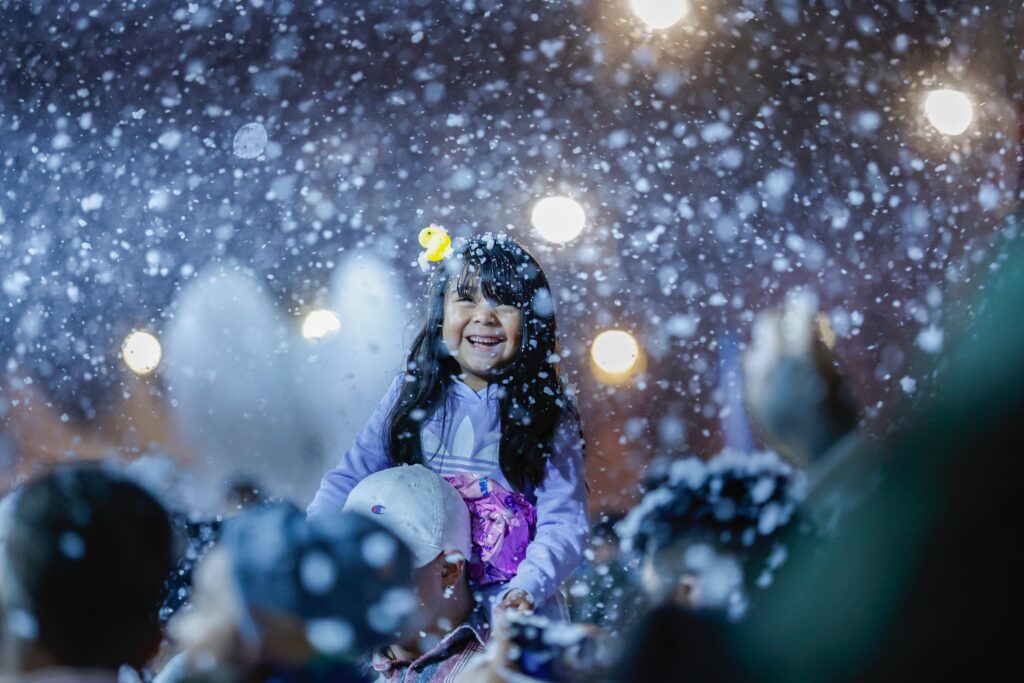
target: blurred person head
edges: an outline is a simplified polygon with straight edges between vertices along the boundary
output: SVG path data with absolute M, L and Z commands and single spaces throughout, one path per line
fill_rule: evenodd
M 299 670 L 315 659 L 345 661 L 392 637 L 413 604 L 409 583 L 410 555 L 403 543 L 382 525 L 358 515 L 346 514 L 309 520 L 291 503 L 276 503 L 260 508 L 252 508 L 225 522 L 220 540 L 195 570 L 193 611 L 182 613 L 171 621 L 171 634 L 187 649 L 193 673 L 229 672 L 236 679 L 260 678 L 259 672 L 269 665 Z
M 641 584 L 653 602 L 672 602 L 688 608 L 722 610 L 734 619 L 745 614 L 754 588 L 763 588 L 771 583 L 773 570 L 785 560 L 785 548 L 775 542 L 780 531 L 797 518 L 797 507 L 803 495 L 804 476 L 772 451 L 750 454 L 727 450 L 707 461 L 692 457 L 677 460 L 669 467 L 665 481 L 653 488 L 618 526 L 624 551 L 641 556 Z
M 155 654 L 162 637 L 158 614 L 174 559 L 171 524 L 166 511 L 145 489 L 100 465 L 67 467 L 36 479 L 15 492 L 5 515 L 5 541 L 0 552 L 0 590 L 4 615 L 2 626 L 6 670 L 23 671 L 53 667 L 110 670 L 115 671 L 123 665 L 140 668 Z
M 366 477 L 349 494 L 343 509 L 367 516 L 387 527 L 405 542 L 412 551 L 413 562 L 412 583 L 415 594 L 417 611 L 403 625 L 395 643 L 412 652 L 421 652 L 465 621 L 476 606 L 468 584 L 468 560 L 471 555 L 471 536 L 469 512 L 460 494 L 443 478 L 422 465 L 392 467 Z

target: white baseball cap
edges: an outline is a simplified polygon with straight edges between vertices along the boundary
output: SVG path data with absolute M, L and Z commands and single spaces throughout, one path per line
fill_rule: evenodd
M 400 465 L 371 474 L 356 485 L 349 494 L 343 509 L 368 516 L 393 532 L 408 545 L 412 552 L 414 568 L 419 568 L 431 562 L 442 552 L 460 551 L 467 561 L 471 558 L 471 532 L 469 511 L 462 497 L 448 482 L 425 466 L 418 465 Z

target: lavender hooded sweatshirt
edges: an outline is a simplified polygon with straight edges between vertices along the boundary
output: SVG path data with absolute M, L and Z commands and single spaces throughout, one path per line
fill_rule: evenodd
M 546 602 L 578 564 L 589 535 L 586 488 L 584 483 L 583 452 L 578 420 L 567 410 L 556 429 L 552 453 L 546 465 L 546 474 L 542 484 L 522 491 L 537 507 L 536 534 L 517 573 L 505 587 L 527 591 L 538 606 Z M 463 383 L 456 381 L 451 386 L 444 411 L 439 411 L 421 424 L 421 444 L 425 464 L 441 476 L 464 472 L 491 477 L 509 490 L 514 490 L 501 471 L 498 459 L 501 430 L 497 384 L 491 384 L 477 393 Z M 397 398 L 403 376 L 399 374 L 352 446 L 342 457 L 338 465 L 325 474 L 318 491 L 307 510 L 308 517 L 340 512 L 350 491 L 366 476 L 395 465 L 387 453 L 384 441 L 387 414 Z M 443 426 L 441 412 L 447 413 Z

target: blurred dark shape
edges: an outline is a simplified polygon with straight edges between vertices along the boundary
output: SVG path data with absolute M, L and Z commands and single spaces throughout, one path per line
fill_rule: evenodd
M 778 573 L 775 585 L 740 624 L 720 623 L 700 635 L 726 647 L 703 647 L 686 660 L 687 670 L 707 671 L 706 680 L 742 671 L 741 680 L 771 681 L 980 680 L 1006 680 L 1019 678 L 1021 661 L 1024 555 L 1019 529 L 1022 518 L 1018 492 L 1024 469 L 1019 453 L 1024 439 L 1024 338 L 1019 321 L 1024 302 L 1024 251 L 1018 246 L 991 264 L 992 274 L 965 307 L 973 321 L 940 358 L 938 375 L 922 393 L 929 397 L 897 431 L 878 443 L 862 439 L 840 445 L 819 462 L 808 504 L 815 511 L 844 510 L 829 539 L 798 538 L 792 529 L 787 534 L 793 556 Z M 687 641 L 673 638 L 674 649 L 663 648 L 659 666 L 675 661 Z M 699 630 L 699 616 L 680 615 L 687 629 Z M 625 658 L 623 666 L 641 666 L 640 648 Z
M 185 653 L 169 663 L 156 679 L 164 683 L 179 681 L 336 681 L 363 680 L 351 662 L 392 635 L 385 625 L 393 622 L 380 614 L 392 610 L 400 592 L 414 598 L 408 588 L 411 569 L 410 553 L 400 540 L 374 521 L 358 515 L 344 514 L 307 522 L 303 513 L 290 503 L 274 503 L 252 508 L 224 522 L 219 543 L 202 560 L 195 572 L 194 610 L 174 618 L 170 632 L 185 647 Z
M 221 517 L 211 515 L 207 516 L 194 511 L 203 506 L 194 477 L 168 454 L 157 450 L 152 450 L 124 466 L 123 473 L 133 481 L 139 484 L 160 500 L 168 511 L 171 519 L 174 545 L 177 562 L 167 581 L 167 591 L 160 610 L 160 620 L 165 623 L 181 608 L 189 602 L 192 589 L 192 575 L 195 567 L 220 535 Z
M 38 667 L 40 660 L 59 667 L 116 670 L 123 665 L 141 668 L 157 650 L 162 634 L 157 613 L 173 563 L 171 522 L 162 506 L 140 486 L 100 466 L 68 466 L 33 481 L 17 492 L 4 553 L 4 640 L 13 650 L 7 665 L 19 670 Z
M 353 630 L 353 648 L 362 652 L 380 643 L 392 633 L 378 630 L 367 614 L 389 590 L 407 588 L 411 571 L 411 560 L 406 546 L 382 526 L 365 516 L 341 513 L 322 519 L 306 520 L 305 514 L 289 503 L 277 503 L 249 511 L 227 522 L 222 535 L 221 544 L 231 557 L 234 575 L 246 607 L 290 614 L 304 620 L 323 619 L 343 619 Z
M 233 480 L 228 483 L 225 498 L 225 509 L 230 510 L 243 510 L 266 502 L 266 498 L 263 492 L 263 488 L 258 480 L 242 477 Z
M 800 465 L 809 466 L 844 436 L 858 427 L 858 410 L 848 378 L 840 371 L 837 359 L 829 346 L 835 341 L 827 316 L 815 312 L 816 298 L 799 292 L 789 298 L 782 310 L 767 311 L 758 316 L 751 345 L 744 359 L 744 380 L 746 404 L 756 430 L 768 446 Z
M 619 515 L 605 516 L 591 529 L 591 540 L 583 562 L 567 583 L 569 596 L 568 605 L 572 622 L 593 624 L 605 631 L 617 633 L 627 630 L 634 620 L 640 616 L 645 602 L 634 567 L 631 571 L 620 551 L 620 541 L 614 527 L 622 519 Z
M 644 616 L 637 629 L 630 635 L 625 654 L 610 679 L 620 683 L 645 683 L 649 681 L 665 681 L 736 682 L 746 680 L 741 671 L 731 664 L 731 654 L 726 639 L 728 624 L 722 616 L 705 612 L 697 613 L 678 606 L 669 604 L 656 607 Z
M 511 612 L 502 617 L 506 622 L 498 637 L 507 638 L 510 646 L 506 663 L 509 669 L 524 675 L 530 680 L 574 682 L 593 680 L 595 673 L 600 672 L 599 638 L 603 637 L 601 630 L 591 625 L 570 624 L 551 620 L 545 617 Z M 492 652 L 502 649 L 497 643 Z
M 161 621 L 165 623 L 181 608 L 190 601 L 192 590 L 192 578 L 195 567 L 218 539 L 222 522 L 220 518 L 202 518 L 194 519 L 182 513 L 172 513 L 172 519 L 176 544 L 179 549 L 177 564 L 168 581 L 166 595 L 160 611 Z
M 822 462 L 828 468 L 809 502 L 826 507 L 845 494 L 863 499 L 841 521 L 833 537 L 819 547 L 804 543 L 789 565 L 776 590 L 738 635 L 736 643 L 750 667 L 761 680 L 876 680 L 904 674 L 918 680 L 1000 680 L 1020 675 L 1021 661 L 1024 553 L 1018 528 L 1022 520 L 1018 489 L 1024 472 L 1020 451 L 1024 438 L 1024 344 L 1019 314 L 1024 306 L 1024 253 L 1018 243 L 1011 252 L 991 264 L 992 273 L 965 308 L 974 319 L 940 360 L 940 377 L 922 392 L 931 397 L 899 431 L 878 445 L 864 442 Z

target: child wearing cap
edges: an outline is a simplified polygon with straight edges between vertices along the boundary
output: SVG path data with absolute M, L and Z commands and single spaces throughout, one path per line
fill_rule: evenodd
M 458 492 L 444 479 L 421 464 L 391 468 L 369 475 L 353 488 L 346 500 L 344 511 L 365 515 L 391 531 L 407 544 L 412 554 L 412 584 L 417 605 L 412 617 L 404 622 L 390 645 L 377 649 L 372 657 L 372 668 L 386 681 L 452 681 L 463 670 L 473 656 L 483 652 L 490 635 L 488 606 L 475 602 L 469 584 L 469 560 L 472 550 L 469 510 Z

